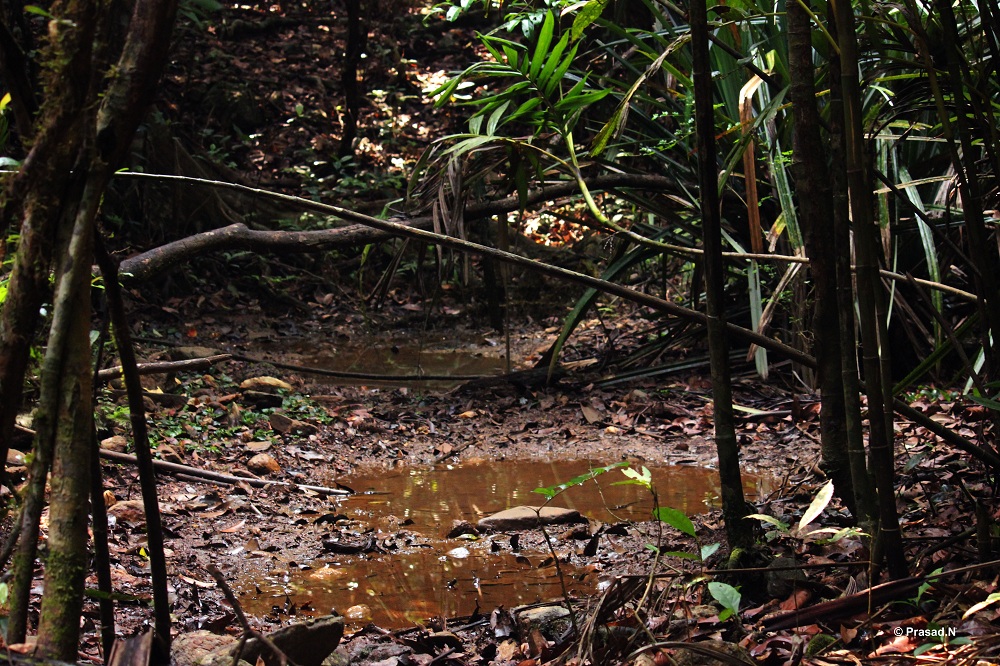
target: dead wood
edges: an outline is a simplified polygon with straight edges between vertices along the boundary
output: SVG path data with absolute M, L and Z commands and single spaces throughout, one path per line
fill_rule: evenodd
M 180 372 L 206 369 L 219 362 L 231 359 L 233 355 L 227 354 L 220 354 L 208 357 L 175 361 L 163 361 L 137 364 L 136 368 L 139 375 Z M 99 370 L 95 378 L 101 382 L 111 381 L 122 376 L 122 366 L 117 366 Z
M 231 475 L 160 460 L 153 460 L 153 465 L 156 470 L 164 473 L 184 475 L 191 477 L 233 485 L 244 482 L 253 487 L 283 487 L 308 491 L 324 495 L 333 495 L 344 496 L 352 494 L 347 490 L 293 483 L 275 480 Z M 133 464 L 137 463 L 136 457 L 131 455 L 102 449 L 99 457 L 115 462 Z
M 122 279 L 134 283 L 148 280 L 173 267 L 210 252 L 237 249 L 276 253 L 305 253 L 326 251 L 342 247 L 357 246 L 395 238 L 397 234 L 362 223 L 324 230 L 298 232 L 254 230 L 238 223 L 197 234 L 171 242 L 126 259 L 121 264 Z M 664 188 L 674 181 L 664 177 L 621 174 L 597 177 L 587 183 L 594 190 L 636 189 L 653 192 Z M 494 201 L 468 205 L 465 210 L 465 220 L 469 223 L 518 210 L 522 204 L 516 195 Z M 569 182 L 558 182 L 529 192 L 524 203 L 528 207 L 578 194 L 577 184 Z M 118 177 L 173 181 L 219 189 L 217 183 L 199 179 L 176 176 L 123 172 Z M 433 226 L 432 215 L 392 218 L 398 224 L 417 229 L 429 229 Z M 262 191 L 246 188 L 253 193 Z
M 705 323 L 708 317 L 703 313 L 619 284 L 461 239 L 430 232 L 412 225 L 412 220 L 382 220 L 336 206 L 232 183 L 209 182 L 177 176 L 129 173 L 130 177 L 146 177 L 181 180 L 286 202 L 299 208 L 329 215 L 377 229 L 387 235 L 408 238 L 482 256 L 488 256 L 497 260 L 561 280 L 594 289 L 679 318 Z M 248 243 L 266 238 L 279 246 L 263 245 L 271 250 L 282 249 L 303 252 L 322 244 L 329 232 L 254 232 L 241 223 L 226 228 L 227 233 L 213 237 L 212 248 L 217 249 L 223 243 Z M 725 329 L 731 334 L 777 353 L 808 367 L 815 367 L 815 359 L 804 352 L 750 330 L 728 323 Z M 187 252 L 183 250 L 169 254 L 149 252 L 122 262 L 123 280 L 127 271 L 136 279 L 153 274 L 152 266 L 155 258 L 162 269 L 165 263 L 172 265 L 188 257 Z M 186 243 L 196 249 L 199 243 L 183 238 L 178 244 Z

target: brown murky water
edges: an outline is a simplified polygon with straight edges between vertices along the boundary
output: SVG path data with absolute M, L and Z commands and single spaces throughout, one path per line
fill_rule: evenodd
M 278 354 L 288 363 L 342 373 L 354 373 L 365 377 L 341 377 L 337 383 L 348 385 L 393 386 L 448 388 L 472 377 L 498 375 L 507 371 L 507 362 L 503 354 L 502 340 L 478 336 L 457 340 L 452 336 L 427 334 L 419 338 L 403 337 L 396 339 L 390 337 L 374 342 L 370 339 L 336 339 L 328 341 L 311 338 L 290 339 L 280 342 L 263 343 L 260 348 L 269 355 Z M 393 381 L 391 377 L 409 377 L 422 376 L 432 378 L 423 382 L 405 381 Z
M 321 614 L 335 609 L 342 613 L 357 605 L 356 627 L 370 621 L 386 628 L 406 627 L 436 615 L 447 617 L 470 615 L 478 606 L 487 613 L 499 605 L 509 607 L 560 597 L 564 590 L 547 552 L 512 552 L 509 535 L 486 535 L 477 542 L 443 538 L 457 519 L 474 522 L 482 516 L 517 505 L 543 505 L 543 496 L 531 491 L 570 480 L 599 465 L 581 461 L 501 462 L 406 470 L 356 478 L 347 483 L 359 493 L 345 501 L 339 510 L 350 518 L 381 529 L 401 521 L 413 521 L 404 527 L 431 539 L 432 546 L 401 553 L 322 557 L 304 571 L 275 570 L 263 580 L 243 581 L 241 602 L 249 613 L 265 615 L 290 603 Z M 638 485 L 612 485 L 627 478 L 616 469 L 558 495 L 551 504 L 577 510 L 596 521 L 647 520 L 654 505 L 650 493 Z M 669 506 L 693 515 L 716 503 L 718 484 L 716 471 L 695 467 L 665 466 L 650 468 L 660 506 Z M 594 593 L 600 580 L 597 570 L 575 554 L 561 569 L 569 593 Z M 761 480 L 747 476 L 747 493 L 756 493 Z M 557 543 L 559 552 L 573 551 L 578 542 Z

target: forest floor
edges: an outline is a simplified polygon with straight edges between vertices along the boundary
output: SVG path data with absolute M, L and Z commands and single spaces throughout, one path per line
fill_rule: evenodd
M 706 574 L 724 567 L 725 536 L 717 503 L 710 385 L 703 370 L 601 387 L 605 371 L 592 365 L 548 385 L 532 373 L 431 385 L 373 377 L 425 372 L 443 347 L 478 362 L 495 361 L 485 376 L 506 371 L 504 335 L 464 324 L 474 320 L 459 302 L 445 300 L 431 322 L 409 302 L 392 302 L 377 313 L 316 303 L 314 316 L 269 314 L 257 301 L 224 293 L 139 307 L 144 361 L 230 353 L 236 356 L 202 372 L 146 376 L 150 430 L 159 458 L 193 468 L 188 475 L 162 475 L 160 490 L 176 631 L 239 632 L 232 609 L 206 569 L 212 563 L 221 569 L 254 627 L 266 631 L 335 611 L 347 617 L 348 634 L 332 664 L 540 664 L 564 649 L 559 630 L 522 619 L 568 595 L 581 618 L 604 614 L 600 621 L 629 628 L 640 619 L 660 641 L 704 641 L 714 651 L 739 643 L 757 663 L 788 663 L 813 644 L 807 663 L 843 663 L 857 657 L 886 660 L 916 653 L 929 662 L 993 653 L 995 613 L 991 606 L 963 620 L 961 612 L 995 592 L 995 573 L 975 572 L 924 590 L 913 586 L 860 605 L 836 601 L 867 586 L 864 539 L 764 528 L 760 566 L 776 566 L 736 578 Z M 756 380 L 747 372 L 735 381 L 741 456 L 755 510 L 795 526 L 826 481 L 819 468 L 817 401 L 811 392 Z M 900 513 L 915 574 L 976 562 L 969 496 L 988 496 L 987 477 L 962 456 L 938 444 L 920 428 L 897 421 Z M 134 466 L 106 464 L 115 590 L 135 599 L 118 605 L 119 632 L 128 635 L 149 624 L 148 558 L 137 476 Z M 532 491 L 623 460 L 635 471 L 650 468 L 657 501 L 643 487 L 630 486 L 631 496 L 614 495 L 626 475 L 616 468 L 554 499 L 552 505 L 580 509 L 587 522 L 529 529 L 471 530 L 480 518 L 515 505 L 542 505 L 545 497 Z M 576 353 L 599 358 L 609 343 L 609 321 L 621 346 L 646 328 L 640 313 L 623 306 L 589 322 L 577 336 Z M 528 370 L 557 335 L 555 316 L 517 326 L 511 333 L 512 371 Z M 102 411 L 105 446 L 121 448 L 125 432 L 121 392 L 108 386 Z M 975 412 L 958 401 L 936 401 L 926 408 L 967 436 L 975 436 Z M 764 631 L 765 618 L 823 603 L 836 604 L 792 630 Z M 703 584 L 709 579 L 740 584 L 739 618 L 728 618 Z M 599 663 L 615 663 L 642 644 L 631 633 L 619 640 L 591 640 Z M 695 539 L 666 523 L 648 520 L 656 505 L 689 513 Z M 851 522 L 835 499 L 809 527 L 842 528 Z M 301 371 L 306 367 L 371 372 L 370 379 L 331 378 Z M 196 478 L 197 468 L 236 475 L 245 481 L 218 484 Z M 100 661 L 97 633 L 88 633 L 81 655 Z M 625 585 L 655 572 L 648 595 Z M 192 305 L 214 298 L 211 316 Z M 257 478 L 290 485 L 253 487 Z M 350 497 L 326 494 L 323 488 L 356 492 Z
M 836 499 L 815 516 L 809 509 L 827 481 L 819 467 L 818 399 L 785 365 L 764 382 L 740 365 L 735 381 L 739 439 L 748 495 L 756 510 L 785 524 L 761 523 L 761 569 L 727 575 L 715 468 L 711 388 L 700 348 L 673 350 L 692 362 L 687 370 L 613 382 L 614 361 L 660 334 L 645 311 L 609 300 L 574 335 L 564 362 L 570 370 L 549 383 L 533 367 L 552 343 L 576 294 L 534 283 L 521 284 L 506 336 L 485 326 L 482 308 L 463 286 L 423 295 L 411 280 L 389 285 L 380 308 L 342 284 L 347 277 L 359 285 L 357 256 L 336 265 L 208 261 L 161 284 L 164 299 L 135 289 L 132 307 L 142 362 L 230 354 L 202 371 L 145 376 L 148 418 L 157 458 L 190 468 L 161 475 L 159 485 L 175 631 L 240 635 L 233 609 L 207 569 L 218 565 L 255 629 L 267 631 L 335 611 L 346 617 L 348 635 L 326 664 L 541 664 L 561 654 L 601 664 L 748 663 L 997 662 L 997 567 L 980 569 L 921 586 L 922 579 L 861 595 L 870 586 L 865 540 L 856 534 L 808 533 L 820 526 L 838 531 L 851 523 Z M 402 193 L 409 169 L 432 139 L 460 127 L 455 108 L 434 109 L 425 94 L 471 60 L 474 26 L 422 24 L 405 3 L 396 3 L 370 32 L 359 145 L 349 169 L 337 157 L 343 22 L 318 10 L 279 14 L 253 5 L 189 17 L 168 72 L 159 109 L 178 136 L 249 183 L 338 202 L 345 207 L 376 213 Z M 909 562 L 915 575 L 972 565 L 995 548 L 995 534 L 984 534 L 977 548 L 973 516 L 996 520 L 992 478 L 974 461 L 906 421 L 897 421 L 897 499 Z M 151 625 L 149 563 L 136 468 L 104 460 L 119 636 L 130 636 Z M 617 467 L 560 494 L 551 504 L 579 510 L 586 522 L 529 529 L 473 530 L 479 520 L 513 505 L 542 505 L 539 492 L 619 462 L 629 462 L 630 477 Z M 964 436 L 992 447 L 983 409 L 946 390 L 929 389 L 909 402 Z M 127 414 L 119 387 L 104 386 L 98 421 L 104 448 L 126 449 Z M 101 663 L 95 602 L 88 601 L 80 659 Z M 568 632 L 556 599 L 567 597 L 584 637 Z M 767 618 L 812 608 L 794 627 L 768 624 Z M 240 480 L 208 482 L 197 470 L 236 475 Z M 721 663 L 678 647 L 698 641 Z M 449 376 L 451 380 L 386 379 L 385 375 Z M 642 481 L 643 467 L 651 469 L 650 487 L 612 483 Z M 629 656 L 655 636 L 661 646 Z M 715 582 L 739 586 L 739 599 L 733 597 Z M 174 655 L 180 665 L 193 663 L 193 655 Z M 807 512 L 813 527 L 796 527 Z

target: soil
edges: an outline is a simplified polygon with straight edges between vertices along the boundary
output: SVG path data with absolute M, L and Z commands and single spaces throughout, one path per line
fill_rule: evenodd
M 699 375 L 635 382 L 608 390 L 594 386 L 602 372 L 581 370 L 546 386 L 543 378 L 515 374 L 531 367 L 557 335 L 556 327 L 526 327 L 511 334 L 513 378 L 469 380 L 449 388 L 347 386 L 329 378 L 275 368 L 266 362 L 301 364 L 300 340 L 345 340 L 345 329 L 372 344 L 447 334 L 460 341 L 487 340 L 501 356 L 504 337 L 494 331 L 457 325 L 464 317 L 457 303 L 445 303 L 431 328 L 404 326 L 427 321 L 406 304 L 394 304 L 376 315 L 319 308 L 311 319 L 268 316 L 247 304 L 188 319 L 146 307 L 139 336 L 145 340 L 143 360 L 156 360 L 182 344 L 186 354 L 219 351 L 260 358 L 260 364 L 232 359 L 201 373 L 145 376 L 147 388 L 182 396 L 180 402 L 151 401 L 148 415 L 159 457 L 193 467 L 336 489 L 366 478 L 364 490 L 380 490 L 379 474 L 484 462 L 493 467 L 530 460 L 542 467 L 550 461 L 585 460 L 600 466 L 628 460 L 635 469 L 676 465 L 712 468 L 715 457 L 711 431 L 710 385 Z M 341 498 L 288 487 L 256 488 L 161 476 L 160 491 L 177 632 L 239 630 L 232 613 L 205 567 L 215 563 L 247 602 L 253 627 L 268 630 L 332 610 L 286 599 L 262 607 L 254 592 L 281 577 L 326 570 L 345 560 L 324 544 L 330 540 L 369 543 L 355 558 L 370 560 L 372 577 L 386 560 L 399 559 L 442 542 L 407 521 L 405 511 L 366 520 L 344 515 Z M 737 383 L 738 402 L 760 411 L 740 424 L 745 470 L 762 472 L 785 499 L 818 486 L 816 428 L 808 395 L 798 396 L 799 420 L 792 420 L 790 394 L 747 379 Z M 577 587 L 591 593 L 623 574 L 648 574 L 654 562 L 647 544 L 657 541 L 662 524 L 630 521 L 599 537 L 592 553 L 566 534 L 580 527 L 550 527 L 563 565 L 591 575 Z M 111 493 L 113 571 L 117 590 L 144 599 L 150 598 L 137 474 L 131 466 L 106 464 L 106 485 Z M 281 391 L 280 408 L 259 408 L 239 384 L 264 376 L 276 377 L 294 388 Z M 552 566 L 542 533 L 535 529 L 520 532 L 517 553 L 536 565 Z M 120 632 L 128 636 L 152 621 L 142 602 L 119 606 Z M 594 319 L 578 334 L 576 350 L 598 352 L 608 339 L 600 320 Z M 702 544 L 723 541 L 717 510 L 692 516 Z M 411 599 L 413 608 L 425 608 L 426 617 L 407 615 L 424 626 L 462 624 L 466 619 L 438 618 L 433 599 Z M 511 550 L 507 543 L 513 532 L 472 542 L 452 539 L 445 546 Z M 118 391 L 108 387 L 104 437 L 126 432 L 111 416 Z M 348 629 L 367 637 L 364 609 L 340 604 L 334 610 L 358 616 Z M 304 425 L 302 432 L 277 433 L 273 413 L 282 413 Z M 671 529 L 669 550 L 696 550 L 692 539 Z M 618 319 L 620 330 L 642 330 L 641 319 L 624 310 Z M 248 466 L 262 451 L 274 460 L 274 472 Z M 591 520 L 583 536 L 588 539 L 614 524 Z M 437 517 L 446 528 L 463 517 L 456 508 Z M 96 660 L 96 637 L 90 635 L 83 651 Z M 508 507 L 482 504 L 478 517 Z M 523 503 L 540 505 L 543 498 L 536 495 Z M 720 564 L 719 554 L 706 563 Z

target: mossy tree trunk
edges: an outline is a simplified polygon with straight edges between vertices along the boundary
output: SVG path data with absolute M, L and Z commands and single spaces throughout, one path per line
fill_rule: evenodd
M 25 502 L 12 596 L 8 643 L 24 639 L 46 476 L 51 468 L 50 516 L 44 590 L 37 645 L 41 656 L 76 661 L 84 581 L 87 571 L 87 525 L 92 426 L 90 331 L 90 290 L 96 216 L 107 184 L 124 157 L 162 71 L 177 4 L 177 0 L 136 0 L 123 45 L 112 38 L 119 16 L 109 4 L 90 0 L 56 0 L 49 9 L 48 43 L 41 56 L 45 72 L 42 107 L 35 120 L 36 138 L 20 171 L 6 183 L 2 211 L 4 229 L 20 226 L 20 241 L 0 322 L 0 448 L 7 449 L 21 395 L 29 351 L 39 323 L 38 311 L 47 294 L 51 267 L 56 267 L 53 315 L 43 366 L 35 451 Z M 151 553 L 157 631 L 164 642 L 170 642 L 164 553 Z M 155 503 L 146 509 L 149 530 L 160 529 Z

